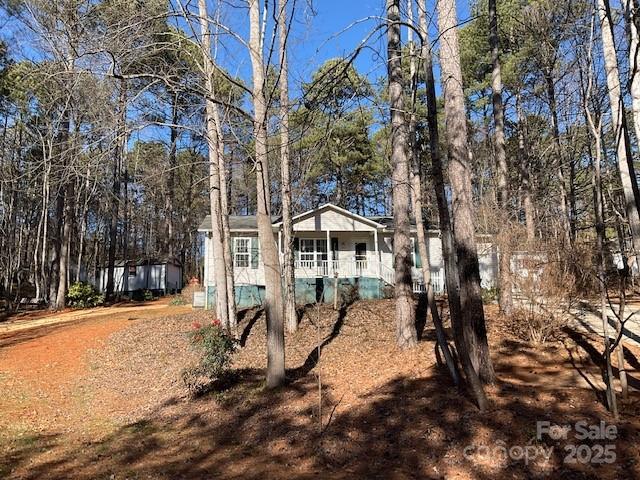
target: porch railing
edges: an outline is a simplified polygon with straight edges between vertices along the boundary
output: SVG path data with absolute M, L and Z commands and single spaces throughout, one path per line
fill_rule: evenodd
M 294 263 L 296 277 L 301 278 L 324 277 L 333 277 L 336 273 L 340 278 L 357 277 L 367 277 L 380 278 L 389 285 L 395 285 L 395 273 L 393 269 L 373 258 L 366 259 L 334 260 L 296 260 Z M 442 270 L 431 270 L 431 283 L 436 294 L 440 294 L 444 292 L 444 280 Z M 413 278 L 413 291 L 416 293 L 426 293 L 426 287 L 420 275 Z

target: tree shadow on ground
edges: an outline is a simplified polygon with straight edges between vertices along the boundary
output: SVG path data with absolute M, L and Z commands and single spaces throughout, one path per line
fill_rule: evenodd
M 482 414 L 456 390 L 445 372 L 432 364 L 425 364 L 421 375 L 399 375 L 375 385 L 345 401 L 340 401 L 345 391 L 326 381 L 319 392 L 310 355 L 294 371 L 299 372 L 288 386 L 274 390 L 263 389 L 263 369 L 238 370 L 235 381 L 223 390 L 195 399 L 168 402 L 149 412 L 145 420 L 123 426 L 104 438 L 82 444 L 82 448 L 66 447 L 66 436 L 33 438 L 31 445 L 14 445 L 11 456 L 1 458 L 2 472 L 18 472 L 23 479 L 112 478 L 194 479 L 214 478 L 253 479 L 291 478 L 374 479 L 455 478 L 484 480 L 504 478 L 630 479 L 640 477 L 637 447 L 638 436 L 637 419 L 619 424 L 619 439 L 616 444 L 617 463 L 603 466 L 564 463 L 566 441 L 544 438 L 542 442 L 535 440 L 537 420 L 563 425 L 582 420 L 595 425 L 601 420 L 611 421 L 601 405 L 592 401 L 592 392 L 579 388 L 557 388 L 551 383 L 532 386 L 528 371 L 506 361 L 519 355 L 542 368 L 553 368 L 558 360 L 519 342 L 506 339 L 494 348 L 502 361 L 497 363 L 498 376 L 504 379 L 488 390 L 493 407 Z M 544 444 L 554 449 L 548 464 L 539 457 L 529 462 L 503 458 L 496 454 L 501 445 L 509 447 Z M 323 340 L 325 348 L 339 336 L 346 314 L 345 308 Z M 52 453 L 36 459 L 45 447 Z
M 324 348 L 328 345 L 340 334 L 349 306 L 348 304 L 344 304 L 338 310 L 338 314 L 331 331 L 327 336 L 325 336 L 315 348 L 309 352 L 303 364 L 287 372 L 287 376 L 292 380 L 296 380 L 307 375 L 317 364 Z
M 603 377 L 606 370 L 606 365 L 601 351 L 600 351 L 580 333 L 570 328 L 565 328 L 564 331 L 585 353 L 589 355 L 590 359 L 600 370 Z M 627 371 L 627 379 L 629 387 L 640 390 L 640 379 L 635 377 Z M 613 376 L 619 379 L 620 375 L 618 367 L 612 364 Z M 604 393 L 600 391 L 599 399 L 603 402 L 607 401 L 605 400 Z M 614 339 L 609 339 L 613 342 Z
M 499 461 L 480 453 L 479 446 L 496 447 L 501 442 L 509 446 L 526 445 L 526 438 L 535 435 L 535 421 L 546 420 L 562 424 L 584 419 L 596 424 L 602 415 L 599 410 L 576 412 L 570 408 L 572 391 L 557 393 L 555 403 L 547 407 L 530 403 L 528 387 L 505 383 L 499 385 L 494 396 L 494 410 L 481 414 L 461 397 L 452 394 L 448 377 L 437 374 L 427 379 L 398 377 L 363 396 L 356 405 L 340 407 L 327 426 L 327 414 L 320 426 L 314 393 L 318 386 L 312 376 L 301 377 L 291 387 L 268 392 L 261 389 L 260 372 L 246 372 L 245 381 L 221 400 L 206 397 L 191 401 L 190 409 L 153 411 L 146 420 L 125 426 L 102 440 L 86 444 L 83 449 L 30 467 L 25 478 L 152 478 L 156 479 L 237 478 L 253 479 L 276 478 L 401 478 L 442 478 L 455 475 L 479 480 L 501 478 L 541 478 L 552 472 L 555 478 L 603 479 L 600 470 L 585 471 L 584 466 L 561 463 L 565 454 L 561 443 L 548 442 L 555 448 L 550 466 L 535 462 Z M 19 449 L 9 458 L 3 459 L 5 472 L 28 465 L 34 450 L 30 448 Z M 635 446 L 618 443 L 616 452 L 621 466 L 628 465 L 636 457 Z M 626 470 L 608 466 L 615 478 L 635 478 L 637 465 Z M 326 413 L 337 403 L 331 392 L 331 385 L 326 385 L 322 402 Z M 218 400 L 222 407 L 212 416 L 209 406 Z M 524 437 L 521 429 L 514 428 L 514 421 L 529 428 Z M 42 439 L 50 444 L 64 439 Z M 299 405 L 306 396 L 312 401 Z M 622 436 L 634 435 L 623 430 Z
M 253 327 L 257 321 L 264 313 L 264 308 L 255 308 L 251 309 L 246 309 L 238 313 L 238 326 L 243 329 L 239 341 L 240 346 L 244 347 Z M 246 322 L 245 326 L 242 324 Z

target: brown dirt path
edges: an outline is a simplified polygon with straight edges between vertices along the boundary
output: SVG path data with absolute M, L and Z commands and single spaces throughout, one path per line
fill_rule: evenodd
M 68 430 L 92 427 L 87 424 L 87 396 L 91 393 L 80 391 L 75 387 L 77 379 L 87 373 L 88 365 L 86 359 L 89 350 L 99 349 L 108 336 L 140 320 L 180 313 L 190 312 L 190 306 L 169 306 L 167 298 L 149 305 L 121 306 L 71 312 L 46 318 L 46 323 L 39 322 L 35 325 L 20 324 L 14 331 L 0 336 L 0 382 L 2 386 L 0 397 L 0 408 L 3 412 L 0 430 L 17 432 L 52 427 Z M 93 418 L 90 422 L 99 423 L 100 419 Z M 42 419 L 47 419 L 48 425 L 43 425 Z
M 12 333 L 47 326 L 106 316 L 113 317 L 114 315 L 118 317 L 133 314 L 139 315 L 142 311 L 147 312 L 166 308 L 171 297 L 166 297 L 152 302 L 128 303 L 124 303 L 108 307 L 99 307 L 87 309 L 76 310 L 70 309 L 60 312 L 50 312 L 36 311 L 22 314 L 17 318 L 5 321 L 0 324 L 0 339 Z

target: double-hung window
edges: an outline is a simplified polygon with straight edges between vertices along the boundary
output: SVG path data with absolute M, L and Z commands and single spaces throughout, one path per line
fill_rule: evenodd
M 250 265 L 251 243 L 251 239 L 246 237 L 234 237 L 234 267 L 243 268 L 248 268 Z
M 299 239 L 300 244 L 299 259 L 303 266 L 319 266 L 322 261 L 327 261 L 327 244 L 326 239 Z

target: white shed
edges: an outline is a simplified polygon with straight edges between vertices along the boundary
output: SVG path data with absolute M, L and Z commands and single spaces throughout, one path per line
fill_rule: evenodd
M 182 265 L 176 258 L 157 259 L 151 258 L 144 258 L 126 261 L 121 260 L 116 262 L 114 270 L 114 293 L 127 293 L 142 290 L 148 290 L 162 294 L 177 292 L 182 289 Z M 104 266 L 98 270 L 98 277 L 96 286 L 100 292 L 106 292 L 108 272 L 108 267 Z

